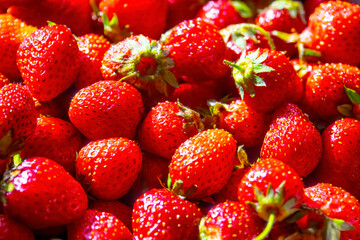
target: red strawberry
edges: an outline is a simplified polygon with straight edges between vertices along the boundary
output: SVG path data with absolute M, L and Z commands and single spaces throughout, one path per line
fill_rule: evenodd
M 79 183 L 60 165 L 46 158 L 37 157 L 25 160 L 13 169 L 9 174 L 5 175 L 1 189 L 4 201 L 4 211 L 7 216 L 17 219 L 25 223 L 32 229 L 41 229 L 53 226 L 64 225 L 68 224 L 72 222 L 83 215 L 88 206 L 88 201 L 85 192 Z
M 183 184 L 182 189 L 184 193 L 191 187 L 196 187 L 196 192 L 189 197 L 192 199 L 200 199 L 211 195 L 221 190 L 230 178 L 233 166 L 233 161 L 236 151 L 236 142 L 232 135 L 224 130 L 220 129 L 210 129 L 199 133 L 185 141 L 177 148 L 169 166 L 169 174 L 173 184 L 179 181 Z
M 197 18 L 198 17 L 205 21 L 215 25 L 220 29 L 227 27 L 229 25 L 240 23 L 249 21 L 247 19 L 252 16 L 252 12 L 250 8 L 243 2 L 239 1 L 223 0 L 219 0 L 217 1 L 211 0 L 204 5 L 197 14 Z
M 85 136 L 91 140 L 95 140 L 113 137 L 120 137 L 133 138 L 135 135 L 136 129 L 142 117 L 144 109 L 141 94 L 133 87 L 129 84 L 116 81 L 100 81 L 80 90 L 71 101 L 69 112 L 69 117 L 74 126 L 82 132 Z
M 167 101 L 158 103 L 148 114 L 145 118 L 139 130 L 137 139 L 142 147 L 147 151 L 158 155 L 170 160 L 179 145 L 192 136 L 203 129 L 201 119 L 199 114 L 175 102 L 169 102 Z
M 107 15 L 111 20 L 116 13 L 120 29 L 125 30 L 129 33 L 138 34 L 143 34 L 151 38 L 159 39 L 161 35 L 165 30 L 166 21 L 168 5 L 168 0 L 140 0 L 136 1 L 126 0 L 102 0 L 99 5 L 100 11 Z
M 255 211 L 245 203 L 241 203 L 234 201 L 228 201 L 219 204 L 212 208 L 202 220 L 200 226 L 200 233 L 201 239 L 220 239 L 225 240 L 236 239 L 249 240 L 253 239 L 259 235 L 262 231 L 265 226 L 264 221 L 258 217 Z
M 33 234 L 29 228 L 19 222 L 13 220 L 4 215 L 0 214 L 0 239 L 5 240 L 35 240 L 35 238 Z
M 91 33 L 78 37 L 77 41 L 80 52 L 80 61 L 81 61 L 79 77 L 76 79 L 75 84 L 76 88 L 80 89 L 88 86 L 103 79 L 101 71 L 101 62 L 103 58 L 105 53 L 110 47 L 110 42 L 102 36 Z
M 91 142 L 81 149 L 76 160 L 76 174 L 79 181 L 90 194 L 98 199 L 105 200 L 115 200 L 120 198 L 126 194 L 136 179 L 141 167 L 142 159 L 141 151 L 134 141 L 124 138 L 111 138 Z
M 269 129 L 266 134 L 263 143 L 260 156 L 263 158 L 275 158 L 282 161 L 294 169 L 300 176 L 304 177 L 310 174 L 316 167 L 322 154 L 322 145 L 321 136 L 319 132 L 304 113 L 301 110 L 297 105 L 289 103 L 291 104 L 286 104 L 278 109 L 275 113 L 274 117 Z
M 16 18 L 9 14 L 0 14 L 0 51 L 1 55 L 0 62 L 0 72 L 12 80 L 19 80 L 21 77 L 20 73 L 16 65 L 16 56 L 18 48 L 22 42 L 27 37 L 36 30 L 36 28 L 25 24 L 20 20 Z
M 168 0 L 169 4 L 168 7 L 167 22 L 166 29 L 169 29 L 173 27 L 183 21 L 195 18 L 197 13 L 204 4 L 204 0 Z
M 75 173 L 75 160 L 77 152 L 82 148 L 82 137 L 79 131 L 71 124 L 59 118 L 40 116 L 37 120 L 37 126 L 34 135 L 27 141 L 24 149 L 21 153 L 21 158 L 40 157 L 45 157 L 51 159 L 61 165 L 70 173 Z
M 25 83 L 34 97 L 41 101 L 47 101 L 52 99 L 67 89 L 76 79 L 78 75 L 80 61 L 79 60 L 79 50 L 74 37 L 69 29 L 62 25 L 49 25 L 38 30 L 33 33 L 21 43 L 17 53 L 17 64 Z
M 344 189 L 349 192 L 357 198 L 360 198 L 360 178 L 357 170 L 360 169 L 360 121 L 350 118 L 343 118 L 334 122 L 327 127 L 322 134 L 323 148 L 323 154 L 315 173 L 316 178 L 321 182 L 328 182 Z
M 170 56 L 173 58 L 175 63 L 174 72 L 177 77 L 184 77 L 185 80 L 199 82 L 204 81 L 209 79 L 220 78 L 226 75 L 228 69 L 223 62 L 227 55 L 227 49 L 225 44 L 219 31 L 215 26 L 200 19 L 194 19 L 181 22 L 171 30 L 165 40 L 166 46 L 170 52 Z
M 133 240 L 132 235 L 125 225 L 117 218 L 113 214 L 94 210 L 87 210 L 85 214 L 79 219 L 67 226 L 67 240 L 88 240 L 92 239 L 115 240 Z
M 0 89 L 0 109 L 1 113 L 0 118 L 0 157 L 6 157 L 24 148 L 24 143 L 32 136 L 36 128 L 36 123 L 37 113 L 35 109 L 35 104 L 29 92 L 23 86 L 16 84 L 9 84 Z
M 359 28 L 360 24 L 360 6 L 355 4 L 343 1 L 329 1 L 320 4 L 309 18 L 308 27 L 310 34 L 309 38 L 304 42 L 305 46 L 321 52 L 321 59 L 325 62 L 339 62 L 356 66 L 360 64 L 360 59 L 356 56 L 360 56 L 360 46 L 357 41 L 360 36 L 360 32 Z
M 200 209 L 193 203 L 181 198 L 165 189 L 152 189 L 141 196 L 137 199 L 133 207 L 132 224 L 135 239 L 156 239 L 160 240 L 164 239 L 179 240 L 194 240 L 199 238 L 198 225 L 202 216 Z

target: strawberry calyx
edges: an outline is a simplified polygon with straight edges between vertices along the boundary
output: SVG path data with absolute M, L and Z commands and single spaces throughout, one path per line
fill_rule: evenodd
M 174 194 L 178 196 L 182 199 L 185 199 L 189 197 L 195 193 L 197 191 L 198 187 L 195 185 L 193 185 L 188 188 L 184 191 L 183 186 L 183 182 L 182 180 L 178 180 L 173 184 L 172 185 L 172 180 L 170 175 L 169 173 L 167 180 L 167 189 L 173 193 Z
M 191 128 L 195 127 L 199 133 L 205 129 L 203 122 L 199 113 L 185 106 L 178 101 L 177 100 L 177 105 L 180 111 L 174 114 L 181 117 L 185 120 L 185 124 L 183 124 L 183 128 L 185 131 L 188 130 L 193 129 Z
M 241 16 L 243 18 L 249 18 L 253 16 L 253 13 L 249 6 L 244 2 L 240 1 L 230 1 L 230 3 L 234 8 Z
M 23 149 L 25 140 L 22 138 L 13 140 L 13 130 L 9 129 L 4 136 L 0 138 L 0 158 L 6 158 L 10 156 L 11 155 L 15 154 L 21 150 Z
M 13 184 L 11 180 L 20 173 L 19 170 L 16 170 L 17 166 L 19 166 L 22 162 L 23 161 L 20 156 L 20 154 L 16 154 L 13 156 L 12 163 L 12 164 L 8 166 L 8 168 L 5 172 L 3 176 L 3 178 L 0 183 L 0 200 L 5 206 L 6 202 L 6 196 L 5 198 L 6 193 L 11 192 L 15 189 L 15 185 Z
M 114 13 L 112 18 L 110 21 L 106 13 L 101 12 L 101 18 L 103 23 L 104 29 L 104 35 L 110 39 L 110 41 L 114 43 L 119 42 L 132 35 L 132 31 L 131 33 L 127 24 L 124 28 L 120 28 L 117 15 Z
M 346 95 L 347 95 L 350 100 L 352 104 L 347 104 L 341 105 L 337 107 L 338 111 L 343 115 L 349 117 L 353 117 L 359 119 L 360 119 L 360 94 L 358 94 L 355 90 L 348 88 L 345 86 L 344 85 Z
M 238 145 L 236 156 L 239 163 L 238 165 L 234 165 L 234 170 L 247 168 L 251 167 L 251 164 L 248 159 L 248 156 L 244 148 L 244 145 L 240 145 L 239 147 Z
M 261 63 L 267 59 L 268 54 L 265 52 L 260 55 L 260 51 L 258 48 L 257 50 L 248 54 L 244 51 L 241 56 L 239 60 L 235 63 L 225 60 L 224 62 L 234 69 L 232 73 L 236 85 L 239 90 L 240 95 L 243 100 L 245 92 L 249 93 L 251 97 L 255 97 L 255 90 L 254 86 L 261 87 L 265 87 L 266 85 L 265 81 L 256 74 L 274 71 L 274 69 Z
M 304 24 L 306 24 L 307 23 L 305 15 L 305 11 L 302 3 L 298 1 L 288 0 L 276 0 L 270 4 L 268 8 L 273 9 L 279 10 L 286 9 L 288 10 L 290 15 L 292 18 L 296 18 L 298 15 Z

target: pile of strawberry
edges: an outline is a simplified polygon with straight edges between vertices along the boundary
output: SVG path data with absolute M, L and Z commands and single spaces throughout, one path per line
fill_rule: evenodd
M 360 240 L 360 43 L 360 6 L 351 1 L 306 0 L 302 2 L 287 0 L 136 0 L 0 0 L 0 178 L 0 240 L 65 239 L 71 240 L 90 239 L 152 239 L 156 240 L 265 239 L 275 240 L 320 239 Z

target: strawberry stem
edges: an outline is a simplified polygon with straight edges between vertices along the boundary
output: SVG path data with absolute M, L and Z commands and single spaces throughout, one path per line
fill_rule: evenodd
M 15 154 L 13 157 L 13 163 L 15 167 L 16 167 L 22 163 L 22 158 L 21 160 L 20 154 Z
M 274 210 L 272 210 L 269 216 L 269 218 L 267 222 L 267 224 L 265 228 L 254 240 L 262 240 L 266 238 L 269 234 L 273 227 L 276 221 L 276 214 Z

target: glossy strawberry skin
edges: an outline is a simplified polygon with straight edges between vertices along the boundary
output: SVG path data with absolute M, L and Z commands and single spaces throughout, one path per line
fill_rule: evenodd
M 201 199 L 217 192 L 223 187 L 230 178 L 233 166 L 233 160 L 236 150 L 236 142 L 232 135 L 224 130 L 220 129 L 210 129 L 199 133 L 185 141 L 177 148 L 169 166 L 169 173 L 173 184 L 180 179 L 184 183 L 183 188 L 184 192 L 193 185 L 197 186 L 196 192 L 188 198 L 195 199 Z
M 49 25 L 38 30 L 33 33 L 20 44 L 17 54 L 17 64 L 25 83 L 34 97 L 40 101 L 48 101 L 54 98 L 64 91 L 69 88 L 71 84 L 75 81 L 78 75 L 80 63 L 79 50 L 74 37 L 69 29 L 63 25 Z
M 67 240 L 77 240 L 84 239 L 88 240 L 93 239 L 102 239 L 106 240 L 110 239 L 129 240 L 133 239 L 131 233 L 121 221 L 112 214 L 110 213 L 93 210 L 87 210 L 85 214 L 79 219 L 71 224 L 67 226 L 68 233 L 67 234 Z
M 133 213 L 132 217 L 133 225 L 133 231 L 135 239 L 146 239 L 146 238 L 163 240 L 177 240 L 184 239 L 182 240 L 198 239 L 198 225 L 202 216 L 200 209 L 195 204 L 180 198 L 166 189 L 152 189 L 141 196 L 137 199 L 133 207 Z
M 35 240 L 35 238 L 33 234 L 29 228 L 23 224 L 19 222 L 13 220 L 2 214 L 0 214 L 0 239 L 4 240 L 8 239 L 15 240 Z
M 125 138 L 110 138 L 91 142 L 81 149 L 76 160 L 76 174 L 79 181 L 90 194 L 98 199 L 105 200 L 115 200 L 124 196 L 134 182 L 141 168 L 142 156 L 140 148 L 136 144 L 135 142 Z
M 327 127 L 322 134 L 322 139 L 324 148 L 322 157 L 316 170 L 315 175 L 318 181 L 331 183 L 348 191 L 357 198 L 360 198 L 360 186 L 359 188 L 360 179 L 357 172 L 360 167 L 360 133 L 359 135 L 360 123 L 358 120 L 350 118 L 343 118 L 334 122 Z
M 136 129 L 141 118 L 144 110 L 141 94 L 133 87 L 129 84 L 115 81 L 100 81 L 80 90 L 71 101 L 69 112 L 69 118 L 76 128 L 85 136 L 91 140 L 95 140 L 113 137 L 120 137 L 133 138 L 135 135 Z
M 17 173 L 5 178 L 6 180 L 4 184 L 13 184 L 13 191 L 10 187 L 11 191 L 1 188 L 5 198 L 4 210 L 5 214 L 11 217 L 19 220 L 25 223 L 32 229 L 41 229 L 53 226 L 64 225 L 71 223 L 85 213 L 88 206 L 88 200 L 85 192 L 79 183 L 60 165 L 46 158 L 37 157 L 24 160 L 12 173 Z

